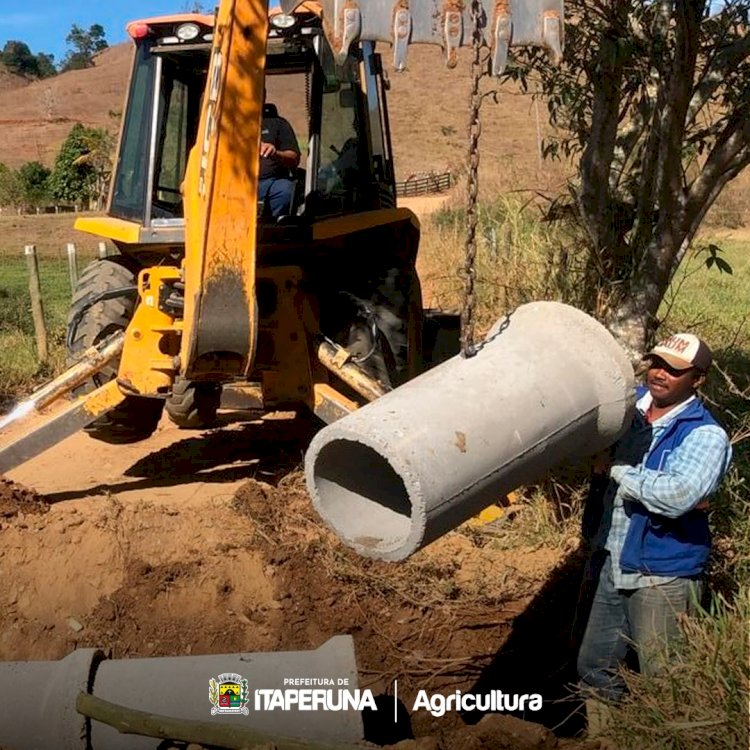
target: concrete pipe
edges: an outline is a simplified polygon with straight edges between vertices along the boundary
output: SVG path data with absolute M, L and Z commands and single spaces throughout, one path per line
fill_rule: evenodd
M 58 662 L 0 662 L 0 694 L 3 698 L 0 714 L 0 747 L 12 750 L 156 750 L 163 741 L 152 737 L 122 734 L 107 724 L 88 720 L 75 710 L 78 692 L 88 693 L 120 706 L 179 719 L 226 723 L 242 726 L 272 737 L 294 737 L 302 740 L 353 744 L 362 740 L 364 732 L 361 713 L 346 703 L 347 710 L 304 710 L 293 701 L 284 708 L 267 704 L 269 697 L 285 698 L 285 690 L 358 691 L 358 677 L 352 636 L 334 636 L 315 651 L 300 652 L 255 653 L 107 660 L 95 649 L 79 649 Z M 247 711 L 235 710 L 231 716 L 213 710 L 209 694 L 211 681 L 226 675 L 243 678 L 249 683 Z
M 634 376 L 628 357 L 603 326 L 579 310 L 556 302 L 536 302 L 519 307 L 510 317 L 496 325 L 476 355 L 467 359 L 457 356 L 318 432 L 307 452 L 305 466 L 307 486 L 318 514 L 348 546 L 365 556 L 394 561 L 404 559 L 517 487 L 538 480 L 547 470 L 572 457 L 591 454 L 612 444 L 628 426 L 633 408 Z

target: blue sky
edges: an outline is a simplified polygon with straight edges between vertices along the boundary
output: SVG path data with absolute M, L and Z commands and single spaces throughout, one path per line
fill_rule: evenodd
M 10 39 L 26 42 L 33 53 L 45 52 L 54 54 L 56 64 L 63 59 L 67 50 L 65 39 L 72 25 L 77 24 L 86 29 L 97 22 L 105 28 L 107 42 L 112 45 L 126 40 L 125 26 L 129 21 L 145 17 L 184 12 L 185 8 L 194 6 L 188 0 L 0 0 L 0 48 Z M 203 8 L 213 9 L 215 4 L 213 0 L 201 3 Z

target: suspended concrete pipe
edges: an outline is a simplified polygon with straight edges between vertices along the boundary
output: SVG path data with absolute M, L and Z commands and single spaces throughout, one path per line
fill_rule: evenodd
M 337 743 L 355 743 L 362 740 L 364 732 L 361 713 L 347 704 L 347 710 L 298 710 L 294 705 L 287 710 L 264 710 L 257 702 L 258 691 L 283 691 L 312 685 L 313 689 L 357 691 L 358 677 L 352 637 L 347 635 L 332 637 L 317 650 L 301 652 L 252 653 L 107 660 L 97 649 L 79 649 L 59 661 L 0 662 L 0 747 L 10 750 L 157 750 L 162 741 L 153 737 L 123 734 L 107 724 L 88 719 L 76 711 L 76 699 L 81 691 L 123 707 L 183 720 L 229 724 L 250 729 L 271 737 L 296 737 L 302 740 Z M 239 712 L 226 716 L 213 711 L 209 696 L 210 680 L 219 681 L 221 675 L 233 675 L 248 680 L 248 714 Z
M 611 445 L 628 426 L 633 408 L 634 374 L 628 357 L 603 326 L 580 310 L 556 302 L 538 302 L 524 305 L 494 327 L 476 355 L 466 359 L 458 355 L 318 432 L 305 455 L 306 480 L 316 511 L 341 539 L 361 555 L 387 560 L 403 560 L 517 487 L 538 480 L 547 470 L 572 457 L 589 455 Z

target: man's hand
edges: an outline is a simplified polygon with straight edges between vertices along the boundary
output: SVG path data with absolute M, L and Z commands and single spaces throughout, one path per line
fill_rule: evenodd
M 265 142 L 261 142 L 260 149 L 260 156 L 264 158 L 274 158 L 277 151 L 276 147 L 273 143 Z

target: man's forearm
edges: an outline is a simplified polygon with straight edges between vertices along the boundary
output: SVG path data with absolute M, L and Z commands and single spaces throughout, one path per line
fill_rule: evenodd
M 276 150 L 275 157 L 278 163 L 287 168 L 292 169 L 296 168 L 299 164 L 300 158 L 300 154 L 293 150 L 282 150 L 277 152 Z
M 611 476 L 620 486 L 620 491 L 625 498 L 642 504 L 650 511 L 669 518 L 677 518 L 692 509 L 705 495 L 707 488 L 699 483 L 677 475 L 671 475 L 649 469 L 617 466 L 613 466 Z
M 628 498 L 644 505 L 649 511 L 673 518 L 677 517 L 693 508 L 718 487 L 726 467 L 728 444 L 723 433 L 712 428 L 701 428 L 704 432 L 699 440 L 689 439 L 676 449 L 672 457 L 672 465 L 669 471 L 663 471 L 619 463 L 615 463 L 610 470 L 610 477 L 620 485 L 621 492 Z

